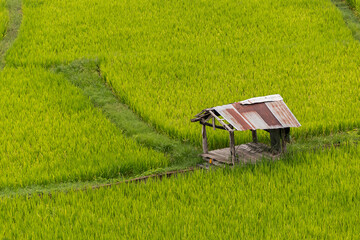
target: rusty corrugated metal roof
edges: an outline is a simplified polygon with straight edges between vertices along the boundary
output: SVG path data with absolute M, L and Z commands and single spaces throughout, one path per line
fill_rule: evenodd
M 221 116 L 237 130 L 241 131 L 261 129 L 274 129 L 292 127 L 300 127 L 301 125 L 287 106 L 283 101 L 282 97 L 278 94 L 261 97 L 253 98 L 231 104 L 214 107 L 206 110 L 213 111 Z

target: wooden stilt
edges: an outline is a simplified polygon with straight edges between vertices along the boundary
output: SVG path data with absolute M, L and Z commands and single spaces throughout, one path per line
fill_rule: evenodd
M 288 143 L 290 143 L 290 128 L 285 128 L 285 141 Z
M 285 153 L 286 151 L 286 141 L 287 143 L 286 138 L 286 133 L 285 129 L 281 129 L 281 136 L 282 148 L 281 146 L 282 150 L 282 153 Z
M 271 144 L 271 151 L 274 153 L 280 153 L 281 151 L 281 144 L 280 129 L 272 129 L 268 130 L 270 134 Z
M 258 141 L 257 133 L 256 130 L 251 130 L 252 132 L 252 138 L 254 143 L 257 143 Z
M 235 132 L 231 131 L 229 132 L 230 138 L 230 150 L 232 163 L 234 166 L 236 159 L 235 144 L 234 133 Z
M 206 129 L 206 125 L 202 125 L 202 143 L 203 151 L 206 155 L 208 152 L 208 147 L 207 136 Z

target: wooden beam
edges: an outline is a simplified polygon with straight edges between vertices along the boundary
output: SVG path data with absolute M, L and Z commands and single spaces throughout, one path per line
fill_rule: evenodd
M 230 140 L 230 151 L 232 163 L 234 166 L 236 159 L 235 143 L 234 133 L 235 132 L 231 131 L 229 132 Z
M 191 119 L 191 122 L 195 122 L 200 121 L 205 122 L 209 120 L 212 116 L 213 115 L 208 114 L 204 114 L 206 115 L 199 116 L 193 119 Z
M 204 122 L 206 122 L 213 118 L 211 114 L 210 114 L 205 117 L 207 118 L 204 118 Z
M 216 114 L 211 111 L 209 111 L 210 114 L 220 122 L 220 124 L 221 124 L 227 129 L 225 130 L 231 131 L 235 131 L 228 126 L 228 125 L 223 122 L 223 120 L 217 117 Z
M 199 117 L 197 118 L 191 119 L 191 122 L 196 122 L 201 120 L 201 118 Z
M 254 143 L 258 143 L 258 139 L 256 130 L 251 130 L 252 132 L 252 139 Z
M 224 130 L 228 130 L 226 129 L 222 126 L 215 125 L 215 128 Z M 202 123 L 200 124 L 208 126 L 213 127 L 213 125 L 209 123 L 205 122 L 206 123 Z
M 212 120 L 213 130 L 215 130 L 216 129 L 215 124 L 215 118 L 213 116 Z
M 205 108 L 204 110 L 203 110 L 199 113 L 194 116 L 198 117 L 202 115 L 202 114 L 206 112 Z
M 206 155 L 208 152 L 208 144 L 207 139 L 206 126 L 204 123 L 202 126 L 202 143 L 203 151 Z

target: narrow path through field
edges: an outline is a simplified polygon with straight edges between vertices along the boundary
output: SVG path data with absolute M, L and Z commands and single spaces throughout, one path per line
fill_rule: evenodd
M 7 30 L 4 38 L 0 43 L 0 71 L 4 68 L 5 64 L 5 55 L 8 49 L 10 48 L 17 37 L 21 23 L 22 19 L 22 17 L 21 0 L 7 0 L 7 6 L 9 13 L 9 18 L 10 16 L 8 27 L 7 25 Z
M 356 40 L 360 41 L 360 21 L 359 17 L 355 14 L 355 10 L 352 10 L 346 2 L 345 0 L 331 0 L 334 5 L 339 9 L 343 16 L 344 21 L 352 32 L 353 36 Z
M 192 145 L 181 142 L 155 130 L 152 126 L 145 122 L 126 105 L 122 103 L 109 86 L 105 82 L 101 75 L 99 60 L 78 60 L 68 65 L 61 65 L 57 66 L 52 69 L 55 73 L 62 74 L 72 83 L 79 88 L 83 90 L 84 95 L 88 96 L 95 106 L 101 109 L 105 116 L 117 126 L 126 136 L 134 139 L 141 144 L 160 152 L 167 154 L 171 160 L 170 165 L 170 170 L 184 168 L 196 165 L 200 160 L 199 156 L 200 150 Z
M 200 150 L 193 146 L 174 139 L 164 134 L 157 131 L 151 126 L 145 122 L 137 115 L 129 109 L 127 105 L 121 103 L 112 90 L 105 82 L 102 78 L 99 66 L 100 62 L 96 60 L 77 60 L 70 64 L 66 65 L 58 65 L 48 70 L 63 75 L 73 84 L 83 90 L 84 95 L 89 97 L 95 107 L 100 108 L 106 117 L 126 136 L 134 139 L 141 144 L 160 152 L 164 153 L 169 157 L 170 161 L 169 167 L 165 169 L 158 169 L 143 173 L 139 176 L 154 176 L 154 173 L 161 175 L 181 169 L 185 169 L 195 165 L 201 160 L 198 155 Z M 9 13 L 10 19 L 4 39 L 0 43 L 0 71 L 5 67 L 6 63 L 5 57 L 7 52 L 11 47 L 18 35 L 22 19 L 21 0 L 7 0 L 7 6 Z M 0 192 L 4 196 L 20 193 L 25 193 L 42 192 L 47 190 L 52 191 L 61 189 L 84 188 L 84 186 L 102 185 L 106 182 L 121 182 L 121 179 L 104 180 L 90 183 L 65 183 L 52 184 L 48 186 L 30 186 L 20 189 L 6 189 Z M 148 177 L 141 177 L 145 179 Z
M 56 73 L 65 75 L 68 80 L 78 87 L 83 90 L 84 95 L 88 96 L 96 107 L 100 107 L 105 116 L 109 119 L 128 137 L 134 138 L 139 143 L 158 151 L 163 152 L 169 156 L 171 160 L 170 164 L 172 169 L 183 168 L 190 166 L 194 166 L 199 160 L 199 149 L 189 144 L 186 144 L 178 140 L 173 139 L 166 135 L 157 131 L 132 111 L 116 97 L 111 88 L 107 86 L 101 76 L 100 69 L 100 62 L 96 60 L 78 60 L 68 65 L 61 65 L 57 66 L 52 69 Z M 15 40 L 18 34 L 22 19 L 21 0 L 8 0 L 7 3 L 10 15 L 10 21 L 5 38 L 0 43 L 0 70 L 6 65 L 5 56 L 7 51 Z

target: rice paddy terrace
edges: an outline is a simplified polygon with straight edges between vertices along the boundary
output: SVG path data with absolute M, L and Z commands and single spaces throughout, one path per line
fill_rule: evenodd
M 360 149 L 358 143 L 360 136 L 360 44 L 357 38 L 359 21 L 356 16 L 357 2 L 349 0 L 349 6 L 342 2 L 326 0 L 293 0 L 281 1 L 265 0 L 243 1 L 223 0 L 219 1 L 99 0 L 64 1 L 60 0 L 0 0 L 0 196 L 0 239 L 104 238 L 125 239 L 164 238 L 206 239 L 211 238 L 297 239 L 302 238 L 355 238 L 359 236 L 360 184 Z M 137 183 L 109 184 L 136 177 L 196 166 L 200 161 L 201 129 L 190 122 L 191 117 L 203 109 L 249 98 L 279 93 L 303 126 L 293 131 L 289 152 L 279 160 L 222 169 L 197 170 L 161 180 L 153 179 Z M 229 137 L 217 130 L 208 135 L 210 149 L 227 147 Z M 251 134 L 236 134 L 236 143 L 250 142 Z M 261 141 L 270 142 L 267 134 L 259 134 Z M 99 183 L 108 186 L 94 189 Z

